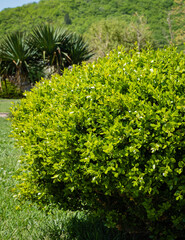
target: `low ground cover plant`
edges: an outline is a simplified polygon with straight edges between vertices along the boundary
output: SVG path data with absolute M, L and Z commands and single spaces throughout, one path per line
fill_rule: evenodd
M 0 90 L 0 98 L 13 99 L 11 98 L 15 99 L 18 99 L 23 97 L 23 96 L 22 92 L 18 89 L 11 83 L 9 82 L 11 81 L 6 80 L 6 82 L 4 81 L 2 81 L 1 86 L 2 88 Z
M 17 179 L 21 182 L 18 186 L 19 192 L 18 196 L 26 199 L 30 199 L 44 205 L 52 202 L 57 204 L 64 209 L 76 210 L 85 209 L 95 213 L 105 219 L 108 225 L 132 234 L 142 234 L 145 239 L 149 236 L 154 239 L 178 239 L 185 230 L 185 178 L 184 174 L 185 158 L 184 151 L 185 135 L 184 117 L 185 55 L 172 48 L 155 50 L 149 49 L 140 52 L 136 49 L 127 53 L 120 47 L 104 58 L 100 59 L 96 62 L 81 66 L 73 66 L 73 70 L 65 70 L 63 76 L 54 75 L 51 80 L 44 80 L 36 85 L 31 92 L 26 93 L 26 98 L 21 100 L 21 104 L 14 107 L 12 111 L 13 117 L 12 121 L 13 133 L 18 145 L 22 147 L 24 154 L 22 158 L 21 166 L 17 174 Z

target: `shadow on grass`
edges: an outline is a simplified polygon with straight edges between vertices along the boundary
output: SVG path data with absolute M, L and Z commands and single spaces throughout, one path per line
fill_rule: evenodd
M 66 217 L 52 221 L 48 222 L 44 227 L 41 232 L 42 232 L 42 235 L 36 237 L 43 240 L 61 240 L 59 239 L 66 240 L 139 240 L 143 239 L 143 237 L 143 236 L 130 235 L 123 232 L 121 232 L 115 229 L 111 229 L 106 227 L 103 223 L 103 222 L 96 218 L 92 216 L 87 215 L 87 216 L 83 213 L 79 213 L 72 216 L 70 216 Z M 144 239 L 147 240 L 145 237 Z

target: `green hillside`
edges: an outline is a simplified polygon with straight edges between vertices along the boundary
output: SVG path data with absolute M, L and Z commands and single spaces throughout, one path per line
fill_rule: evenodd
M 161 46 L 169 43 L 171 39 L 170 30 L 171 29 L 173 34 L 178 34 L 182 35 L 184 31 L 184 15 L 183 8 L 185 4 L 184 0 L 140 0 L 40 0 L 40 3 L 34 3 L 11 9 L 6 9 L 0 12 L 0 39 L 6 34 L 15 31 L 22 31 L 31 30 L 33 26 L 47 22 L 52 23 L 55 25 L 64 25 L 74 32 L 80 33 L 82 34 L 86 32 L 91 24 L 102 19 L 109 18 L 118 17 L 124 20 L 129 21 L 137 11 L 137 15 L 142 15 L 146 18 L 152 33 L 152 35 L 158 46 Z M 181 23 L 177 25 L 176 19 L 177 15 L 181 19 Z M 178 45 L 183 45 L 181 40 Z M 167 20 L 170 13 L 170 21 Z M 182 39 L 179 36 L 178 39 Z

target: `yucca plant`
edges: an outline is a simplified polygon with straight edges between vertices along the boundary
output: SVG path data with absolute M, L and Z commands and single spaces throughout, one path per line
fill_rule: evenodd
M 73 34 L 62 28 L 55 28 L 52 26 L 47 24 L 45 25 L 39 26 L 34 29 L 30 35 L 29 41 L 29 45 L 37 50 L 39 56 L 43 58 L 44 63 L 47 68 L 52 69 L 53 67 L 54 72 L 60 73 L 64 68 L 69 66 L 73 64 L 81 64 L 82 61 L 87 61 L 93 55 L 91 51 L 89 51 L 88 46 L 85 42 L 82 37 L 75 34 Z
M 25 34 L 19 32 L 17 33 L 13 33 L 9 35 L 4 38 L 0 45 L 0 57 L 1 61 L 0 65 L 1 73 L 5 79 L 11 76 L 14 76 L 16 80 L 16 85 L 21 89 L 22 86 L 24 82 L 31 79 L 31 75 L 34 75 L 34 73 L 38 71 L 39 70 L 40 72 L 42 68 L 42 64 L 36 53 L 35 49 L 27 44 L 27 38 Z M 33 70 L 34 69 L 35 69 L 33 74 Z
M 50 25 L 43 25 L 35 28 L 30 35 L 22 34 L 24 33 L 15 33 L 11 34 L 4 38 L 4 39 L 0 45 L 0 75 L 5 79 L 13 76 L 16 80 L 16 85 L 21 89 L 23 83 L 28 81 L 35 82 L 39 80 L 42 76 L 46 75 L 49 69 L 49 75 L 54 72 L 56 72 L 60 74 L 63 69 L 73 64 L 80 64 L 84 61 L 87 61 L 93 55 L 91 51 L 89 51 L 87 43 L 85 43 L 82 37 L 75 34 L 72 34 L 62 28 L 55 28 Z
M 68 46 L 67 51 L 69 56 L 71 60 L 71 63 L 69 64 L 80 64 L 84 61 L 86 61 L 90 59 L 94 54 L 93 53 L 89 48 L 88 44 L 84 41 L 83 37 L 76 34 L 71 34 L 70 37 Z
M 50 67 L 49 68 L 53 67 L 55 72 L 56 72 L 60 73 L 60 69 L 64 69 L 64 62 L 66 61 L 70 61 L 70 59 L 67 53 L 66 48 L 69 41 L 69 33 L 65 30 L 61 28 L 54 28 L 53 26 L 49 25 L 42 25 L 44 26 L 39 26 L 34 29 L 30 35 L 29 41 L 28 41 L 30 46 L 37 50 L 38 56 L 39 56 L 44 59 L 43 60 L 46 66 Z

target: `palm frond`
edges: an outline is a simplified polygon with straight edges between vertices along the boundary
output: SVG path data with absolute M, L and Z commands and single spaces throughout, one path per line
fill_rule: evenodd
M 79 36 L 75 34 L 71 34 L 69 46 L 68 44 L 68 51 L 69 55 L 72 60 L 72 64 L 80 64 L 84 61 L 86 61 L 90 59 L 94 54 L 91 49 L 90 51 L 88 45 L 84 40 L 82 36 Z

